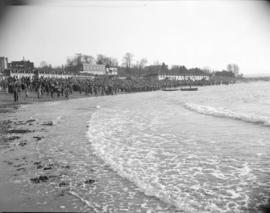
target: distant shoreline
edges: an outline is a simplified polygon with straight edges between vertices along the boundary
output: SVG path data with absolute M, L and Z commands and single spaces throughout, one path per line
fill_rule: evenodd
M 240 80 L 240 82 L 244 82 L 259 81 L 270 81 L 270 76 L 264 76 L 258 77 L 260 76 L 254 77 L 256 76 L 252 77 L 246 77 Z
M 14 102 L 13 95 L 13 93 L 8 93 L 0 90 L 0 113 L 10 112 L 17 109 L 20 105 L 25 104 L 30 104 L 42 102 L 48 102 L 61 101 L 65 100 L 83 98 L 96 97 L 98 96 L 88 95 L 90 94 L 85 94 L 85 92 L 80 93 L 76 91 L 69 95 L 69 99 L 62 96 L 53 98 L 50 97 L 50 95 L 43 94 L 41 98 L 37 98 L 37 93 L 35 92 L 27 92 L 29 93 L 27 98 L 25 98 L 25 94 L 23 93 L 20 94 L 18 102 Z M 234 83 L 242 83 L 254 81 L 270 81 L 270 77 L 262 77 L 258 78 L 245 78 L 237 81 Z M 199 85 L 195 85 L 193 86 L 203 87 L 207 86 L 224 85 L 229 85 L 227 84 L 211 84 L 209 85 L 205 85 L 201 86 Z M 119 93 L 122 94 L 129 94 L 127 93 Z M 133 93 L 137 93 L 135 92 L 130 92 Z

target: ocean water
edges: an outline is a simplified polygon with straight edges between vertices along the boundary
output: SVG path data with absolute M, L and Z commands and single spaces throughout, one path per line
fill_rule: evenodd
M 18 149 L 14 141 L 15 151 L 1 151 L 1 158 L 8 159 L 15 164 L 19 161 L 24 170 L 16 171 L 16 176 L 7 176 L 6 179 L 14 184 L 18 184 L 24 188 L 18 195 L 24 197 L 23 202 L 30 205 L 21 207 L 20 210 L 35 211 L 124 212 L 187 212 L 235 213 L 246 212 L 260 212 L 260 207 L 268 203 L 270 188 L 270 84 L 266 82 L 242 83 L 232 85 L 201 87 L 195 92 L 174 91 L 170 92 L 161 91 L 89 98 L 36 104 L 22 106 L 16 113 L 8 115 L 10 120 L 22 121 L 34 119 L 33 125 L 26 126 L 33 132 L 24 135 L 18 140 L 26 141 L 27 145 Z M 29 179 L 42 175 L 47 175 L 50 179 L 46 183 L 34 184 Z M 52 126 L 41 125 L 49 121 L 54 121 Z M 6 173 L 1 173 L 0 177 L 4 180 L 2 176 L 14 172 L 10 170 Z M 92 180 L 91 184 L 87 184 L 86 180 Z M 42 140 L 36 140 L 37 135 Z
M 260 206 L 266 204 L 269 198 L 270 182 L 270 83 L 256 82 L 222 86 L 202 87 L 196 92 L 183 92 L 179 91 L 169 92 L 160 91 L 158 92 L 120 96 L 100 106 L 91 116 L 88 122 L 88 127 L 87 135 L 95 154 L 105 162 L 122 177 L 135 184 L 145 195 L 155 197 L 164 202 L 169 204 L 184 212 L 259 212 Z

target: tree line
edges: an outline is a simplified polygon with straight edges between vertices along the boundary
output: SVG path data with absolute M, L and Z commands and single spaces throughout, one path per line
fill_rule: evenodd
M 175 65 L 170 68 L 164 63 L 155 62 L 154 64 L 148 65 L 148 60 L 144 57 L 136 60 L 133 54 L 129 52 L 124 54 L 121 64 L 116 58 L 100 54 L 95 57 L 87 54 L 78 53 L 73 56 L 67 58 L 65 65 L 59 67 L 51 68 L 53 67 L 45 62 L 46 61 L 41 62 L 39 69 L 42 71 L 46 71 L 63 72 L 76 74 L 83 70 L 82 69 L 83 63 L 104 65 L 107 67 L 114 67 L 118 68 L 118 74 L 122 76 L 128 76 L 143 77 L 160 74 L 175 75 L 204 75 L 219 76 L 230 77 L 232 78 L 241 76 L 239 73 L 239 66 L 236 64 L 228 64 L 226 69 L 220 71 L 214 70 L 210 70 L 208 67 L 204 68 L 197 68 L 199 67 L 192 68 L 188 68 L 183 65 Z

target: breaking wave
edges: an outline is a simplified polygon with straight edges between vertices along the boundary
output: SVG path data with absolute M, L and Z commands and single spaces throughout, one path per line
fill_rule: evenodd
M 112 120 L 105 122 L 99 117 L 99 113 L 98 111 L 93 114 L 88 122 L 89 127 L 86 135 L 91 142 L 94 153 L 98 156 L 105 162 L 115 171 L 122 177 L 127 179 L 136 185 L 145 195 L 149 196 L 153 196 L 161 200 L 166 203 L 174 206 L 188 213 L 195 212 L 196 210 L 195 205 L 197 208 L 199 204 L 194 201 L 187 200 L 187 198 L 176 198 L 171 195 L 171 192 L 164 190 L 164 185 L 160 184 L 157 180 L 152 183 L 150 182 L 151 177 L 146 174 L 142 175 L 133 166 L 137 164 L 140 165 L 142 170 L 147 170 L 142 164 L 135 156 L 139 153 L 139 150 L 127 151 L 120 142 L 119 144 L 111 134 L 113 132 L 110 127 L 107 127 L 111 124 L 115 124 Z M 116 123 L 121 126 L 121 121 Z M 133 161 L 132 166 L 128 164 Z M 201 210 L 202 213 L 207 212 L 202 210 Z M 132 153 L 130 157 L 128 153 Z M 122 130 L 126 129 L 121 127 Z M 106 139 L 110 137 L 110 140 Z M 159 179 L 158 177 L 153 179 Z M 148 152 L 155 153 L 150 151 Z
M 213 155 L 209 156 L 207 152 L 202 150 L 198 151 L 193 147 L 204 146 L 208 141 L 201 141 L 198 144 L 196 139 L 191 136 L 178 138 L 173 132 L 167 135 L 168 127 L 162 125 L 164 129 L 163 131 L 153 128 L 160 125 L 156 120 L 154 124 L 147 123 L 152 116 L 145 112 L 144 117 L 140 112 L 120 110 L 115 110 L 103 109 L 92 114 L 91 118 L 88 122 L 88 130 L 86 134 L 96 155 L 100 158 L 122 177 L 127 179 L 138 187 L 145 195 L 155 197 L 164 202 L 171 205 L 184 212 L 227 212 L 231 210 L 235 212 L 240 212 L 241 206 L 248 205 L 248 199 L 246 188 L 240 187 L 239 190 L 235 190 L 236 186 L 245 186 L 249 181 L 253 181 L 255 177 L 251 173 L 251 169 L 248 163 L 231 158 L 221 163 L 219 157 Z M 219 189 L 214 188 L 212 183 L 219 184 Z M 152 126 L 151 130 L 145 127 Z M 155 117 L 161 117 L 154 113 Z M 215 201 L 211 200 L 215 197 Z
M 254 114 L 246 113 L 234 112 L 224 108 L 216 108 L 211 106 L 197 105 L 198 104 L 185 103 L 184 106 L 185 108 L 202 114 L 209 115 L 216 117 L 227 118 L 231 119 L 238 120 L 250 123 L 263 125 L 266 126 L 270 126 L 270 118 L 268 117 Z

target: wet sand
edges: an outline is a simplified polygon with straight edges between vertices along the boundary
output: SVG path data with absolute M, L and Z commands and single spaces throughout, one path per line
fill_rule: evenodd
M 70 200 L 74 200 L 73 204 L 77 202 L 79 206 L 81 201 L 69 192 L 65 194 L 68 184 L 60 180 L 62 174 L 51 174 L 51 171 L 57 167 L 62 167 L 63 172 L 71 168 L 69 165 L 57 165 L 54 163 L 50 163 L 42 157 L 38 150 L 38 143 L 42 142 L 49 135 L 50 129 L 55 128 L 58 120 L 42 120 L 32 117 L 27 110 L 27 104 L 40 104 L 37 102 L 52 101 L 48 98 L 38 99 L 34 97 L 22 100 L 18 103 L 14 103 L 10 94 L 0 93 L 0 100 L 0 175 L 0 211 L 64 211 L 68 208 L 68 211 L 81 211 L 78 207 L 74 208 L 71 204 Z M 51 193 L 47 187 L 53 180 L 57 182 L 58 188 Z M 85 181 L 88 184 L 92 184 L 94 181 L 90 179 Z M 84 97 L 79 95 L 74 95 L 73 98 Z M 54 101 L 50 103 L 54 106 Z M 70 199 L 66 199 L 68 195 Z M 45 183 L 47 186 L 43 187 Z
M 62 96 L 58 97 L 55 94 L 55 97 L 53 98 L 45 94 L 40 98 L 37 98 L 37 96 L 36 92 L 29 92 L 27 97 L 26 98 L 24 93 L 20 93 L 19 95 L 19 99 L 17 103 L 14 102 L 13 95 L 0 90 L 0 113 L 8 112 L 18 108 L 19 105 L 24 104 L 29 104 L 41 102 L 48 102 L 53 101 L 53 102 L 57 101 L 66 100 L 66 98 Z M 81 94 L 78 92 L 72 92 L 74 93 L 70 94 L 68 99 L 72 99 L 83 98 L 88 97 L 82 93 Z
M 11 110 L 1 113 L 0 122 L 1 129 L 0 138 L 0 211 L 30 211 L 103 212 L 153 212 L 153 209 L 160 209 L 164 212 L 175 212 L 174 208 L 151 196 L 146 196 L 136 185 L 121 177 L 99 158 L 95 154 L 91 147 L 91 143 L 86 136 L 89 118 L 98 109 L 100 104 L 111 104 L 112 100 L 116 101 L 124 97 L 108 97 L 86 98 L 29 104 L 20 106 L 14 105 L 9 106 Z
M 71 167 L 68 165 L 58 165 L 45 161 L 48 159 L 43 159 L 38 150 L 38 143 L 42 142 L 48 136 L 51 129 L 56 127 L 59 117 L 54 120 L 39 120 L 32 117 L 26 109 L 29 104 L 48 104 L 50 101 L 52 106 L 59 101 L 69 101 L 62 97 L 53 99 L 47 96 L 37 99 L 35 93 L 30 93 L 28 98 L 24 98 L 22 93 L 18 103 L 14 103 L 12 95 L 4 92 L 0 92 L 0 172 L 0 211 L 66 211 L 82 211 L 77 207 L 71 205 L 70 199 L 74 200 L 73 204 L 77 202 L 79 205 L 83 206 L 76 195 L 67 191 L 68 183 L 60 180 L 62 174 L 50 174 L 57 167 L 62 167 L 63 173 Z M 56 181 L 58 189 L 51 194 L 47 187 L 52 181 Z M 85 94 L 73 93 L 68 99 L 86 98 Z M 85 184 L 92 185 L 95 181 L 91 179 L 86 179 Z M 66 196 L 71 198 L 67 200 Z M 86 131 L 84 127 L 82 131 Z M 43 187 L 45 183 L 47 186 Z

